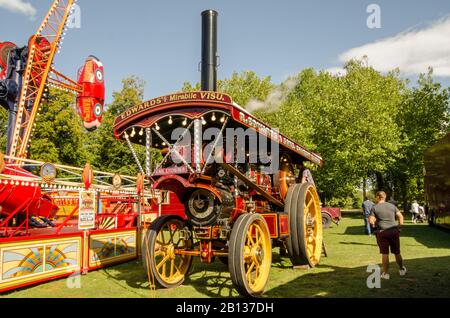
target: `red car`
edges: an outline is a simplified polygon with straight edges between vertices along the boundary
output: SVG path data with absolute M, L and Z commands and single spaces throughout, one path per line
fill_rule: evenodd
M 322 208 L 322 212 L 323 228 L 326 229 L 330 228 L 331 224 L 334 223 L 338 225 L 339 225 L 340 221 L 342 217 L 340 208 Z

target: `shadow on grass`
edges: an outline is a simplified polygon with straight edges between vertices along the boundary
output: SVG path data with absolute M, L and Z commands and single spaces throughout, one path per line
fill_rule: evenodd
M 191 286 L 204 296 L 209 297 L 218 298 L 223 297 L 227 298 L 232 297 L 240 297 L 233 285 L 229 273 L 228 266 L 222 263 L 218 260 L 211 264 L 203 264 L 195 257 L 192 267 L 183 285 L 187 286 Z M 141 261 L 134 261 L 109 268 L 101 269 L 102 272 L 110 279 L 119 285 L 126 284 L 132 289 L 136 289 L 149 290 L 149 281 Z M 278 247 L 273 254 L 273 259 L 272 268 L 277 269 L 292 269 L 292 265 L 288 257 L 281 257 L 278 252 Z M 158 291 L 163 288 L 157 287 Z
M 134 289 L 142 289 L 149 290 L 149 280 L 147 274 L 144 269 L 143 263 L 139 260 L 135 260 L 130 262 L 119 265 L 109 268 L 104 268 L 100 270 L 107 276 L 107 278 L 114 282 L 116 282 L 120 285 L 118 282 L 123 280 L 130 287 Z
M 441 248 L 450 249 L 450 232 L 437 228 L 431 228 L 424 224 L 413 225 L 409 225 L 404 226 L 401 233 L 401 237 L 410 237 L 415 239 L 421 244 L 429 248 Z M 363 227 L 355 226 L 350 226 L 352 227 L 347 227 L 346 231 L 339 235 L 363 235 Z
M 339 242 L 339 244 L 346 245 L 352 245 L 367 246 L 373 246 L 377 244 L 372 244 L 357 242 Z
M 228 267 L 218 260 L 211 264 L 203 264 L 196 258 L 194 258 L 193 264 L 189 273 L 183 285 L 188 286 L 192 286 L 206 296 L 211 297 L 234 297 L 238 296 L 231 281 L 228 271 Z M 111 281 L 115 282 L 119 285 L 126 283 L 132 289 L 136 289 L 149 290 L 149 279 L 141 261 L 137 260 L 101 270 Z M 158 290 L 163 289 L 162 287 L 157 287 Z
M 398 273 L 398 269 L 395 264 L 391 263 L 391 280 L 387 281 L 382 281 L 382 288 L 378 289 L 369 289 L 367 286 L 367 280 L 370 274 L 367 271 L 367 266 L 352 268 L 347 268 L 331 266 L 320 266 L 317 268 L 327 272 L 315 273 L 313 271 L 286 283 L 273 288 L 266 292 L 265 296 L 270 297 L 296 298 L 305 297 L 347 298 L 370 297 L 393 298 L 398 297 L 402 298 L 427 297 L 448 297 L 450 294 L 450 257 L 436 257 L 434 258 L 427 258 L 408 260 L 404 263 L 409 270 L 407 277 L 400 277 Z

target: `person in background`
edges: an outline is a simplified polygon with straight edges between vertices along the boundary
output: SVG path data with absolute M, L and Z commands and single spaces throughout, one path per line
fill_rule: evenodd
M 311 183 L 315 187 L 316 186 L 311 172 L 304 164 L 303 162 L 299 164 L 298 167 L 300 171 L 299 179 L 301 184 L 307 183 Z
M 417 218 L 419 214 L 419 209 L 420 207 L 417 201 L 414 201 L 411 207 L 412 218 L 412 222 L 415 223 L 417 223 Z
M 368 197 L 365 197 L 365 199 L 363 203 L 362 204 L 363 213 L 365 225 L 365 233 L 370 236 L 372 235 L 372 231 L 371 226 L 369 222 L 369 218 L 372 210 L 375 205 Z
M 389 250 L 395 255 L 396 261 L 399 267 L 400 276 L 405 276 L 407 272 L 406 266 L 404 267 L 400 249 L 400 227 L 403 226 L 404 218 L 402 214 L 398 209 L 398 208 L 386 201 L 386 193 L 382 191 L 377 193 L 376 198 L 377 204 L 372 209 L 369 221 L 371 225 L 377 228 L 376 235 L 379 248 L 382 255 L 382 261 L 383 271 L 381 277 L 383 279 L 390 280 L 389 267 Z

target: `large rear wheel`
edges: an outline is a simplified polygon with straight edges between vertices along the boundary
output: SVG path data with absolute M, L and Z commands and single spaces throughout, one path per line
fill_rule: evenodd
M 290 258 L 294 266 L 298 266 L 307 265 L 314 268 L 319 263 L 322 254 L 323 238 L 323 224 L 319 198 L 315 187 L 311 184 L 297 184 L 289 189 L 285 203 L 285 212 L 289 215 L 290 229 L 290 235 L 286 243 Z
M 143 241 L 142 248 L 142 254 L 144 266 L 147 272 L 149 271 L 158 285 L 164 288 L 171 288 L 180 286 L 184 281 L 186 276 L 189 271 L 192 264 L 192 256 L 184 255 L 179 253 L 193 246 L 192 238 L 186 240 L 181 237 L 180 231 L 186 227 L 186 222 L 181 218 L 177 216 L 164 216 L 159 218 L 152 224 Z
M 239 217 L 233 228 L 229 244 L 229 259 L 228 264 L 232 281 L 240 293 L 245 296 L 256 297 L 260 296 L 264 291 L 268 281 L 272 260 L 272 248 L 271 239 L 265 219 L 260 214 L 246 214 Z

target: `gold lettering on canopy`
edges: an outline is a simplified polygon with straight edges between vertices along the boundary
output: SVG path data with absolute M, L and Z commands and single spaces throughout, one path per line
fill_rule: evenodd
M 220 93 L 214 92 L 189 92 L 185 93 L 179 93 L 156 98 L 145 102 L 139 105 L 132 107 L 120 115 L 118 119 L 119 122 L 123 121 L 127 119 L 145 111 L 154 107 L 161 106 L 168 104 L 180 102 L 200 102 L 208 102 L 225 103 L 232 104 L 232 99 L 228 95 Z

